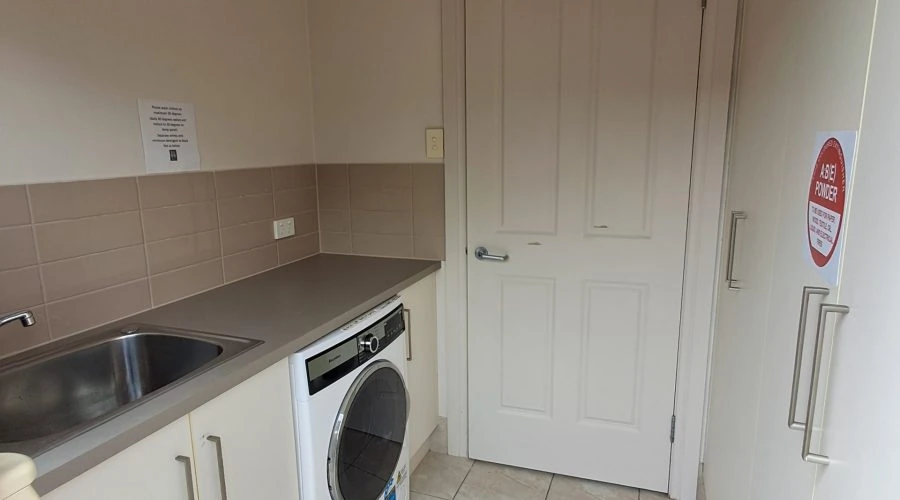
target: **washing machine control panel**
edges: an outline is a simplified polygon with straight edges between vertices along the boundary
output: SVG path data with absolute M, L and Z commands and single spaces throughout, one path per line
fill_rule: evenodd
M 310 396 L 322 390 L 374 357 L 400 336 L 406 329 L 403 313 L 402 303 L 372 325 L 331 348 L 307 360 L 307 374 Z

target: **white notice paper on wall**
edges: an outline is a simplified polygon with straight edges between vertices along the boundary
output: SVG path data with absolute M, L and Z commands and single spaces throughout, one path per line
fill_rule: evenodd
M 200 170 L 200 157 L 198 148 L 194 108 L 192 104 L 186 103 L 139 99 L 138 104 L 146 172 L 151 173 L 174 172 Z

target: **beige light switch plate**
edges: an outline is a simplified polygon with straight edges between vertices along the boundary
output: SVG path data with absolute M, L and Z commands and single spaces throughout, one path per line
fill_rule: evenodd
M 433 129 L 426 129 L 426 157 L 430 159 L 444 159 L 444 130 L 440 128 L 435 128 Z

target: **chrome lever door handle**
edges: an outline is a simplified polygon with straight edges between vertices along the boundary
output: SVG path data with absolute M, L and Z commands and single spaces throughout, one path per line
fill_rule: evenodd
M 498 255 L 490 254 L 485 247 L 480 246 L 476 248 L 474 254 L 476 258 L 481 261 L 491 261 L 504 262 L 509 259 L 509 255 Z
M 797 420 L 797 406 L 803 359 L 803 355 L 805 340 L 805 335 L 807 324 L 809 303 L 811 295 L 827 296 L 831 292 L 828 288 L 805 286 L 802 293 L 801 306 L 799 320 L 791 394 L 788 420 L 789 428 L 793 430 L 804 431 L 807 423 Z
M 820 465 L 830 465 L 830 457 L 811 452 L 812 442 L 812 436 L 814 425 L 819 382 L 824 348 L 824 339 L 828 313 L 838 313 L 844 315 L 848 314 L 850 310 L 848 306 L 833 304 L 820 304 L 819 310 L 814 359 L 807 413 L 807 420 L 804 432 L 802 459 L 807 462 Z

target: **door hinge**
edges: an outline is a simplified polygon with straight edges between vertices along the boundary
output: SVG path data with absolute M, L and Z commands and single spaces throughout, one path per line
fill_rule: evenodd
M 671 419 L 670 434 L 670 443 L 674 444 L 675 439 L 676 421 L 676 416 L 672 415 Z

